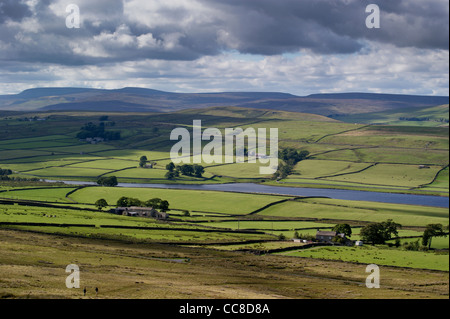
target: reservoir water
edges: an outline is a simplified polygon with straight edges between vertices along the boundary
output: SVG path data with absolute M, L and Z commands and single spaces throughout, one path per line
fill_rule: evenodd
M 117 187 L 142 188 L 182 189 L 189 190 L 218 191 L 232 192 L 253 193 L 313 197 L 326 197 L 334 199 L 347 200 L 380 202 L 384 203 L 405 204 L 438 207 L 449 208 L 449 197 L 425 195 L 405 194 L 362 191 L 335 189 L 311 188 L 281 187 L 248 183 L 212 184 L 195 185 L 189 184 L 148 184 L 126 183 L 119 183 Z M 58 181 L 71 185 L 98 185 L 94 182 L 65 181 Z M 47 180 L 47 182 L 59 182 L 52 180 Z

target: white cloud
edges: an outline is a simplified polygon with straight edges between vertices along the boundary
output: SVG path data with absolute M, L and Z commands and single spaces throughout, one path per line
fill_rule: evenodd
M 49 74 L 54 77 L 53 86 L 82 86 L 106 88 L 119 88 L 127 86 L 133 86 L 180 92 L 260 91 L 278 91 L 301 95 L 323 92 L 362 92 L 448 95 L 449 82 L 448 77 L 449 61 L 448 51 L 437 51 L 409 48 L 399 48 L 389 45 L 373 48 L 363 55 L 350 55 L 326 56 L 313 53 L 304 50 L 295 55 L 287 57 L 281 55 L 249 60 L 248 56 L 233 53 L 226 53 L 216 56 L 206 56 L 194 61 L 175 61 L 153 60 L 133 61 L 111 64 L 73 67 L 63 66 L 42 66 L 34 72 L 37 79 L 41 73 L 46 75 L 41 83 L 35 78 L 33 85 L 38 86 L 48 83 Z M 4 81 L 8 75 L 2 75 L 0 80 Z M 17 87 L 23 89 L 25 85 L 18 83 Z

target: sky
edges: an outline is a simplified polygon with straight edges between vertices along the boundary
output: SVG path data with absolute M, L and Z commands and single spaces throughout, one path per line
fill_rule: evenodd
M 303 96 L 315 93 L 360 92 L 430 95 L 449 95 L 449 0 L 95 0 L 0 0 L 0 94 L 14 94 L 33 87 L 86 87 L 112 89 L 127 87 L 142 87 L 173 92 L 187 92 L 259 91 L 282 92 Z M 376 4 L 380 10 L 379 28 L 367 28 L 366 20 L 373 21 L 375 11 L 365 11 L 370 4 Z M 75 5 L 79 10 L 79 27 L 74 27 L 76 11 L 68 5 Z

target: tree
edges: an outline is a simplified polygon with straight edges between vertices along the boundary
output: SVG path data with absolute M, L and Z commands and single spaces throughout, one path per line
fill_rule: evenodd
M 391 219 L 386 220 L 388 221 L 382 222 L 382 224 L 385 229 L 385 234 L 386 238 L 390 239 L 391 238 L 394 236 L 398 236 L 398 231 L 397 229 L 401 227 L 401 225 L 397 223 L 393 222 L 393 220 Z
M 280 151 L 279 156 L 285 163 L 292 165 L 294 165 L 301 161 L 305 159 L 310 155 L 309 151 L 303 150 L 304 151 L 299 151 L 292 148 L 285 148 Z
M 141 156 L 140 159 L 139 166 L 142 168 L 146 166 L 148 159 L 146 156 Z
M 332 231 L 334 231 L 338 233 L 342 233 L 345 234 L 346 237 L 351 237 L 352 233 L 352 229 L 351 229 L 350 225 L 346 224 L 338 224 L 333 227 Z
M 384 234 L 384 229 L 381 223 L 373 223 L 363 227 L 360 231 L 360 235 L 363 240 L 363 241 L 373 244 L 371 245 L 379 244 L 383 244 L 385 243 Z
M 276 179 L 284 179 L 293 172 L 293 165 L 280 163 L 278 167 L 278 170 L 274 173 L 273 178 Z
M 159 198 L 155 198 L 151 199 L 145 202 L 145 206 L 148 207 L 152 207 L 156 209 L 159 209 L 160 207 L 161 201 L 163 201 Z
M 116 207 L 129 207 L 128 204 L 128 198 L 123 196 L 124 197 L 122 197 L 118 200 L 116 205 L 118 206 Z
M 429 250 L 431 248 L 431 244 L 433 236 L 434 237 L 447 237 L 447 233 L 444 230 L 444 226 L 441 224 L 428 224 L 423 234 L 422 239 L 422 244 L 425 246 L 429 245 L 428 246 Z
M 163 212 L 167 212 L 165 211 L 169 210 L 169 202 L 166 200 L 162 200 L 160 203 L 159 209 Z
M 401 225 L 396 223 L 392 219 L 379 223 L 373 223 L 366 226 L 361 229 L 360 235 L 364 242 L 365 240 L 373 245 L 378 244 L 384 244 L 388 240 L 392 238 L 392 236 L 398 236 L 398 232 L 397 228 L 401 228 Z
M 95 206 L 100 210 L 104 209 L 103 208 L 108 206 L 108 204 L 106 200 L 104 199 L 100 199 L 95 202 Z
M 99 137 L 110 140 L 118 140 L 122 137 L 121 136 L 120 132 L 116 131 L 105 131 L 105 126 L 104 122 L 102 122 L 98 125 L 95 124 L 91 122 L 90 122 L 81 127 L 81 131 L 77 134 L 77 138 L 80 139 Z
M 192 176 L 194 172 L 193 167 L 194 166 L 187 164 L 185 164 L 179 167 L 180 169 L 181 174 L 187 176 Z
M 142 202 L 139 199 L 127 197 L 121 197 L 117 202 L 117 207 L 125 207 L 138 206 L 142 206 Z
M 174 163 L 172 162 L 166 165 L 166 169 L 170 172 L 173 172 L 174 171 L 176 167 Z
M 110 187 L 114 187 L 118 185 L 117 177 L 115 176 L 111 176 L 107 177 L 102 177 L 98 178 L 97 183 L 98 185 Z
M 205 172 L 204 167 L 200 165 L 194 165 L 193 168 L 193 172 L 196 177 L 201 178 L 203 173 Z
M 173 171 L 169 171 L 165 174 L 165 178 L 169 180 L 171 180 L 175 179 L 175 173 Z

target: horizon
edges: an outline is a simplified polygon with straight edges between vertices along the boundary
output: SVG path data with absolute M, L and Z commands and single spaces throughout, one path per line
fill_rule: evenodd
M 286 92 L 298 96 L 326 93 L 352 92 L 432 96 L 449 96 L 449 17 L 448 0 L 404 0 L 392 1 L 378 0 L 376 5 L 356 0 L 302 0 L 226 1 L 184 0 L 180 1 L 104 0 L 97 1 L 83 0 L 14 1 L 0 0 L 0 95 L 11 94 L 35 87 L 84 87 L 106 89 L 122 87 L 151 87 L 156 90 L 180 93 L 202 92 L 206 93 L 227 92 Z
M 19 91 L 16 93 L 0 94 L 0 96 L 19 95 L 27 91 L 37 90 L 44 89 L 84 89 L 88 90 L 109 91 L 114 91 L 128 89 L 141 89 L 146 90 L 159 91 L 164 93 L 183 94 L 203 94 L 244 93 L 261 93 L 284 94 L 302 98 L 308 97 L 316 95 L 333 95 L 356 94 L 378 95 L 401 96 L 412 96 L 435 97 L 450 97 L 449 95 L 437 95 L 415 94 L 395 93 L 373 92 L 352 91 L 338 92 L 321 92 L 313 93 L 306 95 L 297 95 L 293 93 L 280 91 L 246 91 L 242 90 L 228 91 L 192 92 L 186 92 L 168 91 L 155 89 L 147 87 L 141 87 L 127 86 L 115 88 L 107 88 L 85 87 L 77 86 L 73 87 L 65 86 L 44 86 L 42 87 L 33 87 Z

